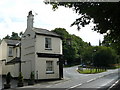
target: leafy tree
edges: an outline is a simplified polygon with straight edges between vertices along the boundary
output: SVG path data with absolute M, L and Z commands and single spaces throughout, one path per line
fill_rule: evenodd
M 90 65 L 91 64 L 93 59 L 92 60 L 93 56 L 93 47 L 91 46 L 87 47 L 86 47 L 82 53 L 82 58 L 83 62 L 81 63 L 88 65 Z
M 18 33 L 12 32 L 12 34 L 10 38 L 11 39 L 20 39 L 20 36 L 19 38 Z
M 110 36 L 108 34 L 104 36 L 104 39 L 102 43 L 103 46 L 110 47 L 116 50 L 117 54 L 120 55 L 120 42 L 113 42 Z M 118 46 L 118 44 L 119 44 L 119 45 Z
M 12 32 L 12 35 L 10 37 L 9 35 L 5 36 L 4 40 L 5 39 L 15 39 L 20 40 L 20 36 L 19 37 L 18 33 Z M 22 31 L 21 34 L 20 35 L 22 35 Z
M 118 59 L 117 56 L 117 55 L 114 49 L 113 49 L 109 47 L 105 47 L 102 46 L 98 47 L 98 48 L 96 52 L 93 57 L 95 67 L 96 66 L 102 66 L 107 67 L 111 67 L 112 64 L 116 64 Z
M 62 28 L 56 28 L 53 30 L 52 31 L 62 36 L 63 38 L 62 42 L 63 40 L 63 53 L 64 57 L 63 57 L 65 61 L 66 59 L 69 65 L 74 64 L 80 64 L 80 58 L 81 54 L 84 50 L 83 49 L 88 46 L 89 46 L 88 43 L 84 42 L 81 38 L 75 35 L 72 35 L 67 32 L 66 29 Z
M 120 14 L 119 10 L 120 6 L 120 2 L 50 2 L 50 4 L 52 4 L 54 10 L 58 8 L 58 6 L 63 6 L 71 8 L 78 14 L 81 14 L 80 17 L 75 20 L 76 21 L 72 23 L 71 26 L 76 25 L 77 25 L 78 29 L 80 29 L 80 28 L 85 26 L 86 25 L 87 25 L 92 22 L 96 24 L 96 26 L 94 26 L 93 30 L 98 32 L 102 34 L 105 33 L 109 34 L 109 37 L 113 38 L 110 40 L 114 43 L 116 43 L 116 46 L 119 46 L 120 42 L 119 44 L 120 38 L 120 23 L 119 25 L 120 18 Z M 46 2 L 44 3 L 49 4 L 49 2 Z
M 8 34 L 7 37 L 6 35 L 4 39 L 10 39 L 10 36 Z

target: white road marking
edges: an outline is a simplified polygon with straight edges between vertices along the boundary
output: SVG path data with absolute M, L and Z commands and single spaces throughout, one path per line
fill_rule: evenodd
M 107 89 L 108 90 L 109 90 L 115 86 L 119 81 L 118 79 L 112 86 Z
M 48 85 L 50 86 L 45 86 L 47 87 L 51 87 L 53 85 Z
M 94 79 L 92 79 L 86 82 L 90 82 L 96 79 L 95 77 Z
M 66 89 L 67 90 L 77 87 L 82 85 L 82 83 L 79 84 Z

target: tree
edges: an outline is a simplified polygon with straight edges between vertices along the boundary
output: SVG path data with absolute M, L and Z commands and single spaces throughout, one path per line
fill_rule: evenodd
M 88 43 L 84 42 L 81 38 L 75 35 L 72 35 L 67 32 L 66 29 L 62 28 L 56 28 L 53 30 L 51 31 L 54 32 L 62 36 L 63 40 L 62 39 L 63 45 L 63 56 L 64 54 L 63 58 L 66 62 L 67 60 L 68 65 L 80 64 L 80 58 L 81 54 L 84 50 L 83 49 L 88 46 L 89 46 Z
M 6 35 L 4 39 L 10 39 L 10 36 L 8 34 L 7 37 Z
M 120 43 L 119 44 L 120 38 L 120 25 L 119 23 L 120 19 L 119 15 L 120 17 L 119 7 L 120 9 L 120 2 L 113 2 L 115 3 L 111 2 L 59 2 L 55 1 L 57 2 L 51 2 L 49 3 L 52 4 L 54 10 L 58 8 L 58 6 L 63 6 L 71 8 L 78 14 L 79 14 L 83 15 L 81 16 L 75 20 L 76 21 L 72 23 L 71 26 L 76 25 L 77 25 L 79 31 L 80 28 L 85 26 L 86 25 L 87 25 L 92 22 L 96 24 L 96 26 L 94 26 L 93 30 L 98 32 L 102 34 L 105 33 L 110 34 L 108 35 L 112 38 L 111 41 L 115 43 L 118 47 Z M 48 2 L 44 2 L 47 4 L 50 2 Z
M 113 42 L 110 36 L 108 34 L 104 36 L 104 39 L 102 43 L 103 46 L 110 47 L 116 50 L 117 54 L 120 55 L 120 42 L 119 41 L 117 42 Z M 119 45 L 118 46 L 118 44 L 119 44 Z
M 20 35 L 19 37 L 18 33 L 12 32 L 12 35 L 10 37 L 9 35 L 5 36 L 4 40 L 5 39 L 15 39 L 20 40 Z M 19 34 L 22 35 L 22 32 Z
M 20 39 L 20 36 L 19 38 L 18 33 L 12 32 L 12 34 L 10 38 L 11 39 Z
M 118 58 L 116 53 L 115 50 L 109 47 L 107 47 L 99 46 L 96 52 L 93 57 L 94 62 L 94 66 L 101 67 L 101 66 L 106 67 L 111 67 L 112 64 L 117 64 Z

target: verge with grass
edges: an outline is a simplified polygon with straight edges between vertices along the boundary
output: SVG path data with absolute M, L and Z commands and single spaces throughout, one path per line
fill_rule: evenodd
M 77 71 L 82 74 L 92 74 L 99 73 L 107 71 L 108 70 L 102 69 L 86 69 L 80 70 L 78 69 Z

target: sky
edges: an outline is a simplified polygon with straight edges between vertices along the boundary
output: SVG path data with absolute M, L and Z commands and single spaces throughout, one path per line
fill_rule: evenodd
M 43 0 L 1 0 L 0 3 L 0 39 L 1 39 L 7 35 L 11 35 L 13 31 L 18 33 L 22 31 L 24 33 L 27 26 L 27 16 L 29 11 L 32 10 L 32 11 L 34 15 L 34 27 L 48 29 L 48 30 L 52 30 L 56 28 L 65 28 L 70 34 L 74 34 L 80 37 L 83 41 L 92 43 L 90 44 L 95 46 L 98 45 L 99 45 L 99 40 L 103 41 L 103 35 L 101 35 L 98 33 L 91 30 L 93 26 L 93 24 L 92 23 L 83 28 L 82 27 L 80 31 L 78 31 L 76 26 L 70 27 L 70 26 L 75 20 L 76 19 L 80 17 L 78 14 L 77 14 L 71 9 L 63 7 L 60 7 L 55 11 L 52 10 L 52 7 L 53 6 L 44 4 Z

